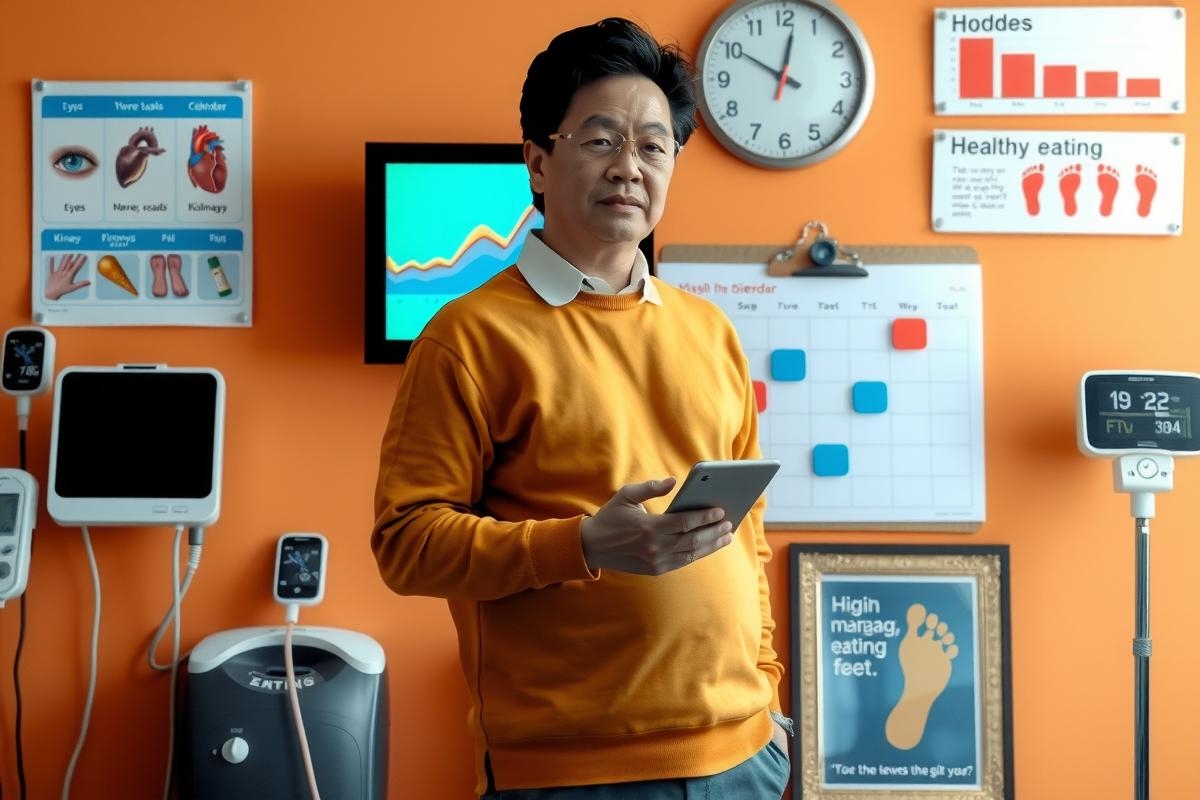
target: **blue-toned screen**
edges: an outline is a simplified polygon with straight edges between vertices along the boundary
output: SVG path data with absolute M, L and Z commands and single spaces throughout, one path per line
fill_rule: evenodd
M 523 162 L 507 163 L 395 163 L 386 165 L 385 239 L 386 269 L 385 337 L 389 340 L 413 340 L 443 304 L 481 285 L 498 272 L 516 261 L 530 230 L 542 227 L 542 215 L 533 208 L 526 167 Z

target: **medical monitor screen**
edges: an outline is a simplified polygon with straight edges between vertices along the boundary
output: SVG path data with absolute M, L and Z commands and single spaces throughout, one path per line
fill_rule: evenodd
M 15 531 L 18 510 L 20 498 L 19 495 L 12 493 L 4 493 L 0 495 L 0 536 L 12 535 Z
M 216 376 L 207 372 L 115 371 L 65 372 L 61 378 L 57 407 L 55 460 L 53 476 L 55 493 L 62 498 L 106 498 L 180 500 L 206 498 L 213 493 L 219 387 Z
M 531 230 L 542 228 L 543 216 L 534 208 L 521 144 L 366 143 L 365 188 L 365 326 L 364 357 L 365 363 L 403 363 L 412 342 L 438 310 L 449 301 L 474 289 L 517 260 Z M 649 236 L 640 245 L 653 269 L 652 242 Z

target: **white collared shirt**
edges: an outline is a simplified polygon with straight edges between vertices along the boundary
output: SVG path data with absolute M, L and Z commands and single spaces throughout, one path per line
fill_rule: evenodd
M 619 295 L 641 293 L 641 301 L 661 305 L 661 298 L 650 276 L 647 262 L 641 250 L 636 251 L 629 285 L 619 291 L 615 291 L 610 284 L 602 279 L 584 273 L 568 262 L 542 241 L 539 231 L 532 231 L 526 240 L 517 264 L 518 269 L 534 291 L 551 306 L 563 306 L 573 301 L 580 291 L 597 294 Z

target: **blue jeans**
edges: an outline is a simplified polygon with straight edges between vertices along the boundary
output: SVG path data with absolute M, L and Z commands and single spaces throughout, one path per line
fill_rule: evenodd
M 791 766 L 788 758 L 772 741 L 748 760 L 724 772 L 708 777 L 646 781 L 589 786 L 495 791 L 482 796 L 481 800 L 779 800 L 787 787 Z

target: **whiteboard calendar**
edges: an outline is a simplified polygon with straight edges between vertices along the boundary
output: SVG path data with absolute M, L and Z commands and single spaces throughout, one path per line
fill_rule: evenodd
M 760 440 L 765 457 L 779 459 L 783 466 L 768 490 L 766 522 L 774 527 L 822 525 L 873 528 L 952 525 L 973 528 L 985 519 L 985 504 L 981 274 L 977 263 L 867 264 L 868 277 L 776 277 L 768 275 L 765 263 L 670 262 L 665 259 L 657 268 L 660 279 L 707 298 L 723 309 L 734 323 L 748 358 L 760 417 Z

